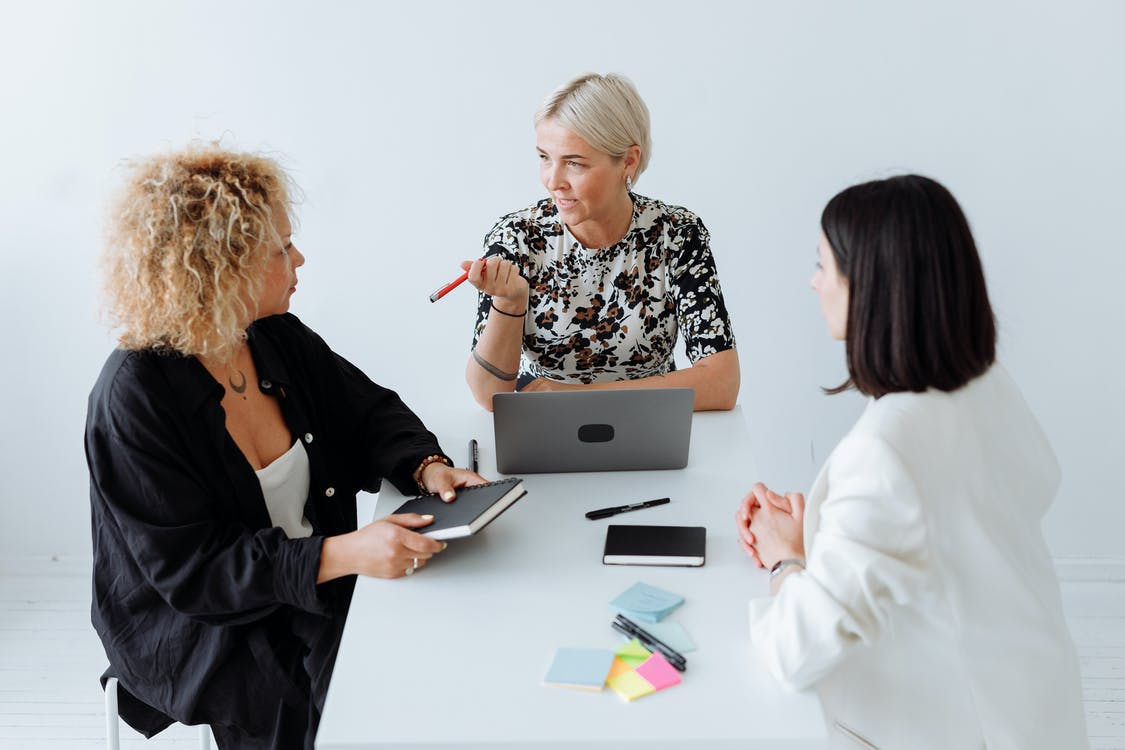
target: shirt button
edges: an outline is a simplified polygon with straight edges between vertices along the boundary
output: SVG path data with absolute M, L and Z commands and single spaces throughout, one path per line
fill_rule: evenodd
M 334 488 L 332 487 L 328 487 L 325 491 L 325 496 L 330 498 L 334 496 L 335 492 Z
M 310 443 L 313 441 L 313 437 L 312 433 L 307 433 L 304 435 L 304 439 L 306 443 L 306 444 Z
M 262 390 L 268 390 L 272 388 L 272 383 L 269 379 L 264 379 L 260 382 L 260 386 Z

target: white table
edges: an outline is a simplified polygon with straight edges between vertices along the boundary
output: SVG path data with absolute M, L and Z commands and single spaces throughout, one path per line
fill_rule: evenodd
M 677 471 L 525 475 L 527 495 L 476 537 L 454 541 L 415 576 L 391 581 L 362 578 L 358 580 L 318 735 L 317 748 L 528 748 L 715 747 L 808 749 L 825 747 L 823 721 L 815 695 L 783 693 L 753 653 L 747 635 L 747 600 L 767 593 L 767 578 L 738 547 L 733 521 L 735 507 L 756 477 L 743 415 L 739 411 L 695 415 L 689 468 Z M 607 602 L 638 580 L 684 595 L 687 601 L 669 617 L 682 623 L 698 646 L 679 685 L 627 703 L 608 688 L 598 694 L 541 685 L 557 647 L 616 648 L 623 640 L 609 625 L 613 616 Z M 600 555 L 609 523 L 700 525 L 707 527 L 707 564 L 702 568 L 603 566 Z M 481 441 L 481 474 L 495 477 L 491 414 L 470 409 L 430 422 L 446 450 L 460 461 L 471 436 Z M 583 518 L 587 510 L 664 496 L 672 503 L 593 522 Z M 376 517 L 394 511 L 402 497 L 387 483 L 375 509 Z

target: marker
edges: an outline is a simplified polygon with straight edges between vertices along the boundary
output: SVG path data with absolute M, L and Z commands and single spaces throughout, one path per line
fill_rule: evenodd
M 464 282 L 468 279 L 468 271 L 466 270 L 463 274 L 453 281 L 437 290 L 429 296 L 430 303 L 433 303 L 440 299 Z
M 479 453 L 477 439 L 470 439 L 469 444 L 469 469 L 475 473 L 478 472 L 479 464 Z
M 610 623 L 613 628 L 631 638 L 635 638 L 651 651 L 659 651 L 675 669 L 682 672 L 686 670 L 686 658 L 622 616 L 618 614 L 617 621 Z
M 595 520 L 605 518 L 629 511 L 652 507 L 670 503 L 670 498 L 665 497 L 658 499 L 628 505 L 605 508 L 591 511 L 585 514 L 586 519 Z

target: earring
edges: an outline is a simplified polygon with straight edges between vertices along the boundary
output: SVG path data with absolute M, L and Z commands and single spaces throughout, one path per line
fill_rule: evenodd
M 632 193 L 632 180 L 631 176 L 626 175 L 626 188 L 628 193 Z

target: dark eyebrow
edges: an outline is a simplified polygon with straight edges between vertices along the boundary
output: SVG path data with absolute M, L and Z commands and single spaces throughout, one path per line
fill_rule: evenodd
M 583 159 L 587 159 L 588 157 L 584 155 L 580 154 L 568 154 L 560 157 L 561 159 L 566 160 Z M 543 149 L 537 147 L 536 151 L 537 150 L 540 154 L 547 155 Z

